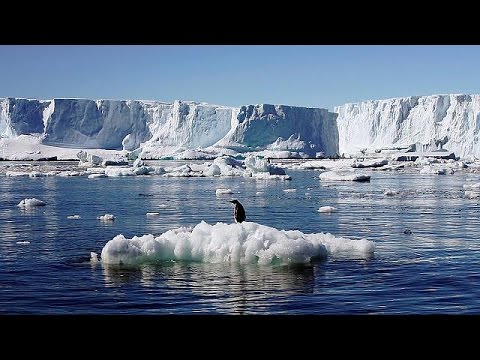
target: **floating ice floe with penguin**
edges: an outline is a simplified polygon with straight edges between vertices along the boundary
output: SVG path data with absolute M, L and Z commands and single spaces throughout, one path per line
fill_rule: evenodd
M 339 257 L 349 259 L 369 259 L 374 255 L 375 245 L 373 241 L 365 239 L 358 240 L 335 236 L 329 233 L 319 233 L 305 234 L 298 230 L 279 230 L 275 228 L 248 221 L 230 224 L 219 222 L 213 225 L 203 221 L 193 227 L 180 227 L 169 230 L 158 236 L 150 234 L 128 238 L 120 234 L 116 236 L 105 244 L 99 258 L 97 253 L 91 253 L 92 261 L 113 265 L 135 265 L 163 261 L 197 261 L 215 263 L 222 262 L 267 265 L 304 264 L 330 257 Z

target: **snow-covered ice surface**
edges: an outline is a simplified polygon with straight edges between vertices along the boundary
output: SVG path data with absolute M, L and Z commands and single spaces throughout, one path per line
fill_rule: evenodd
M 84 149 L 80 143 L 77 147 L 63 147 L 50 145 L 42 143 L 42 137 L 30 135 L 20 135 L 15 138 L 0 138 L 0 159 L 4 159 L 16 161 L 37 160 L 78 160 L 77 154 L 83 149 Z M 95 149 L 88 149 L 89 153 L 99 156 L 105 159 L 125 159 L 127 152 L 115 150 Z
M 108 264 L 138 264 L 158 261 L 175 260 L 184 260 L 208 262 L 256 263 L 264 265 L 307 263 L 315 259 L 320 259 L 341 254 L 354 259 L 359 258 L 369 258 L 374 255 L 375 243 L 366 239 L 354 240 L 335 236 L 329 233 L 305 234 L 297 230 L 293 231 L 280 230 L 253 222 L 244 222 L 240 224 L 217 223 L 212 225 L 203 221 L 192 228 L 182 227 L 170 230 L 156 237 L 151 234 L 126 238 L 122 235 L 118 235 L 105 244 L 101 252 L 101 262 Z

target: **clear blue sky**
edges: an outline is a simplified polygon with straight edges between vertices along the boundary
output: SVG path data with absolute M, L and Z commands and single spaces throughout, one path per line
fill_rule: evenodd
M 349 102 L 415 95 L 427 95 L 443 93 L 480 94 L 480 46 L 436 46 L 424 45 L 404 46 L 396 45 L 312 46 L 231 45 L 225 46 L 171 46 L 55 45 L 16 45 L 0 45 L 0 97 L 17 97 L 47 99 L 66 97 L 98 99 L 134 99 L 172 101 L 176 99 L 200 101 L 231 106 L 266 103 L 329 108 Z

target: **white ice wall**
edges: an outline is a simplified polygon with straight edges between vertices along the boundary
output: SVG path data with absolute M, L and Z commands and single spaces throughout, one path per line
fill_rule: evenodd
M 238 150 L 243 147 L 247 150 L 259 150 L 274 147 L 278 150 L 283 150 L 279 146 L 285 143 L 285 150 L 293 146 L 298 150 L 315 157 L 316 152 L 323 152 L 327 155 L 332 156 L 338 154 L 338 135 L 336 121 L 336 115 L 325 109 L 297 107 L 291 106 L 262 104 L 241 107 L 237 118 L 238 122 L 235 127 L 218 145 L 229 147 L 234 147 Z
M 42 113 L 49 104 L 38 100 L 23 99 L 19 98 L 4 98 L 0 100 L 0 137 L 11 138 L 24 134 L 39 134 L 43 133 Z
M 339 152 L 347 154 L 355 153 L 362 149 L 376 149 L 384 147 L 407 146 L 417 143 L 417 151 L 433 149 L 441 143 L 443 148 L 454 151 L 457 156 L 463 157 L 472 155 L 480 157 L 480 148 L 478 144 L 478 137 L 480 126 L 480 95 L 465 95 L 454 94 L 450 95 L 415 96 L 411 97 L 367 101 L 339 106 L 333 110 L 338 113 Z
M 225 136 L 231 128 L 231 122 L 232 114 L 236 113 L 236 108 L 177 100 L 172 104 L 167 104 L 155 105 L 152 103 L 146 104 L 146 110 L 150 115 L 149 120 L 149 128 L 152 135 L 148 143 L 149 145 L 168 146 L 173 146 L 187 148 L 192 148 L 207 147 L 213 144 Z
M 335 115 L 324 109 L 304 108 L 280 105 L 251 105 L 238 108 L 187 101 L 176 101 L 172 104 L 158 101 L 65 99 L 54 99 L 45 101 L 8 98 L 0 100 L 0 136 L 12 138 L 25 133 L 38 133 L 44 144 L 63 147 L 117 149 L 133 150 L 142 145 L 170 149 L 186 149 L 205 148 L 209 146 L 240 147 L 247 150 L 259 150 L 273 147 L 300 147 L 296 149 L 315 156 L 315 152 L 322 151 L 329 155 L 337 154 L 338 139 Z

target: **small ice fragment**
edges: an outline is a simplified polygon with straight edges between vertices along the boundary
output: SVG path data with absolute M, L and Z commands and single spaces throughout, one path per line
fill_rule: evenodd
M 219 188 L 220 189 L 216 189 L 216 194 L 217 196 L 227 194 L 233 194 L 233 191 L 231 189 Z
M 35 198 L 26 198 L 20 201 L 20 203 L 16 206 L 22 207 L 26 207 L 45 206 L 46 204 L 46 203 L 42 201 Z
M 112 214 L 104 214 L 106 215 L 102 215 L 96 218 L 102 221 L 113 221 L 115 220 L 115 216 Z
M 320 207 L 317 211 L 321 213 L 330 213 L 338 211 L 336 210 L 338 209 L 332 206 L 322 206 L 324 207 Z

